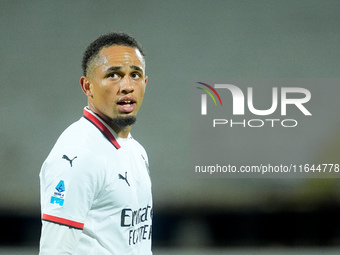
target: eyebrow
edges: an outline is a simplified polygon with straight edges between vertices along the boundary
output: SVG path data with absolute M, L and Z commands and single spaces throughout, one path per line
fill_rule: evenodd
M 113 66 L 109 67 L 106 71 L 107 72 L 115 71 L 123 69 L 122 68 L 122 66 Z M 138 66 L 132 65 L 131 64 L 130 68 L 136 70 L 136 71 L 140 71 L 140 72 L 144 73 L 143 69 Z
M 144 70 L 138 66 L 133 65 L 129 67 L 133 69 L 135 69 L 133 70 L 139 71 L 143 73 L 144 73 Z

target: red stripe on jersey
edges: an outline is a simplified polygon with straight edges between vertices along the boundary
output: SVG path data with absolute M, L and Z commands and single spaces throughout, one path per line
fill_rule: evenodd
M 119 150 L 120 146 L 113 135 L 107 127 L 95 116 L 89 112 L 84 109 L 84 117 L 87 119 L 97 127 L 105 136 L 113 145 L 117 150 L 118 148 Z
M 64 218 L 56 217 L 51 215 L 45 214 L 42 215 L 42 220 L 48 221 L 64 225 L 79 229 L 81 229 L 81 231 L 84 227 L 84 223 L 82 223 L 65 219 Z

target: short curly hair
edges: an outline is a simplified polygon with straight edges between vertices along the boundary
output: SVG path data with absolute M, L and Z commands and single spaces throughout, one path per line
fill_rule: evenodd
M 83 55 L 82 63 L 82 67 L 83 75 L 86 76 L 90 62 L 92 61 L 103 48 L 108 47 L 114 45 L 119 45 L 126 46 L 138 49 L 144 58 L 145 58 L 145 54 L 144 50 L 140 44 L 139 45 L 138 41 L 128 34 L 124 32 L 114 32 L 102 35 L 92 42 L 86 49 Z

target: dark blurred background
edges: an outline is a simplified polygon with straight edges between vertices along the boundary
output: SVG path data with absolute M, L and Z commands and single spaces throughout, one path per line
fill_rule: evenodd
M 340 163 L 338 153 L 340 149 L 339 128 L 339 85 L 333 81 L 339 78 L 340 55 L 339 1 L 317 0 L 256 1 L 248 0 L 205 1 L 201 0 L 167 1 L 148 0 L 144 1 L 37 1 L 1 0 L 0 5 L 0 76 L 1 80 L 0 107 L 1 121 L 0 176 L 0 247 L 38 247 L 40 232 L 39 172 L 41 165 L 61 132 L 69 125 L 81 117 L 86 101 L 79 84 L 82 54 L 86 46 L 99 35 L 111 31 L 125 31 L 136 37 L 146 49 L 146 70 L 149 80 L 143 106 L 131 134 L 146 148 L 149 156 L 154 198 L 154 248 L 251 247 L 336 247 L 340 244 L 340 188 L 339 179 L 294 178 L 278 179 L 216 179 L 194 178 L 190 177 L 190 118 L 189 95 L 196 82 L 214 78 L 225 80 L 232 78 L 286 78 L 333 79 L 332 85 L 322 84 L 309 88 L 312 92 L 313 110 L 313 125 L 304 125 L 304 139 L 297 148 L 289 146 L 289 141 L 299 139 L 301 135 L 289 136 L 284 132 L 275 130 L 270 139 L 263 134 L 254 137 L 255 141 L 246 140 L 241 144 L 261 148 L 261 152 L 247 153 L 247 162 L 258 162 L 266 158 L 266 152 L 280 148 L 280 155 L 288 161 L 291 154 L 306 163 Z M 230 146 L 239 144 L 239 136 L 230 135 Z M 244 159 L 232 154 L 234 161 L 240 162 Z M 231 154 L 226 148 L 226 157 Z

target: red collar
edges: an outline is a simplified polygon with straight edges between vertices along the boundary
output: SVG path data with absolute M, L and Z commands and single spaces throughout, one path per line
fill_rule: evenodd
M 89 111 L 85 108 L 84 111 L 84 117 L 88 120 L 102 132 L 105 137 L 109 140 L 116 149 L 118 149 L 121 147 L 118 143 L 111 131 L 103 124 L 101 120 L 99 120 L 99 117 L 98 117 L 91 112 Z

